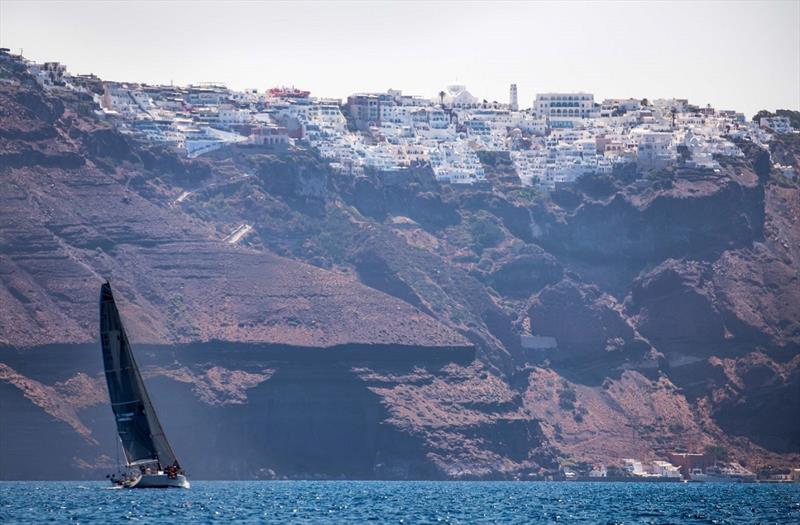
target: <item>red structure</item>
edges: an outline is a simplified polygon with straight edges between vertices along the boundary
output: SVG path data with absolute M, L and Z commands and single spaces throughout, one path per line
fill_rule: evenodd
M 679 467 L 681 472 L 685 478 L 688 478 L 691 470 L 696 468 L 704 471 L 709 467 L 714 465 L 714 459 L 711 455 L 698 453 L 687 453 L 671 452 L 669 455 L 669 459 L 672 464 Z
M 268 90 L 269 96 L 275 98 L 308 98 L 311 92 L 297 89 L 293 87 L 290 88 L 286 87 L 275 87 Z

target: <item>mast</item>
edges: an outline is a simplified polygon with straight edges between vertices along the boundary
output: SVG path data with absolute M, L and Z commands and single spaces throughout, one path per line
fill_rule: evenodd
M 166 437 L 146 389 L 122 323 L 111 289 L 110 284 L 107 282 L 102 285 L 100 297 L 100 330 L 104 367 L 112 409 L 114 413 L 118 432 L 128 467 L 157 463 L 160 469 L 175 465 L 180 469 L 177 459 Z

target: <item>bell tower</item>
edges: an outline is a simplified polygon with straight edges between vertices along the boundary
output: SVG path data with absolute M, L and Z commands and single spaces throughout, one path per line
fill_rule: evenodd
M 509 106 L 512 111 L 516 111 L 519 109 L 518 102 L 517 86 L 514 82 L 510 85 L 509 98 Z

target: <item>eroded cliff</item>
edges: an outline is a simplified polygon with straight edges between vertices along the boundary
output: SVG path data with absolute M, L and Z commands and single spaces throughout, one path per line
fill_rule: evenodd
M 653 178 L 634 173 L 582 179 L 573 187 L 542 198 L 521 187 L 504 160 L 482 154 L 492 185 L 482 188 L 441 187 L 423 165 L 390 177 L 376 172 L 357 179 L 333 172 L 311 151 L 301 146 L 280 153 L 260 147 L 233 147 L 190 161 L 164 148 L 135 142 L 92 114 L 92 101 L 68 91 L 44 92 L 14 64 L 5 64 L 0 89 L 0 306 L 0 442 L 0 477 L 97 477 L 115 464 L 113 423 L 102 380 L 97 343 L 97 291 L 102 278 L 111 278 L 163 423 L 189 471 L 199 477 L 534 478 L 556 472 L 559 462 L 614 462 L 623 457 L 656 458 L 676 449 L 694 451 L 716 444 L 750 467 L 788 464 L 799 459 L 800 341 L 800 189 L 772 170 L 770 153 L 744 143 L 744 159 L 723 159 L 720 172 L 677 169 Z M 797 165 L 798 140 L 777 136 L 772 153 Z M 555 338 L 558 346 L 531 350 L 520 339 L 528 334 Z

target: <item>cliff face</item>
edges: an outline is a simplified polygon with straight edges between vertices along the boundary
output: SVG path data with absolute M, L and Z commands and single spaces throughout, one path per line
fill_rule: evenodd
M 229 479 L 316 478 L 448 478 L 456 458 L 464 457 L 465 466 L 458 474 L 463 477 L 498 476 L 490 466 L 474 472 L 475 464 L 486 463 L 487 446 L 501 448 L 493 456 L 505 460 L 502 439 L 518 439 L 511 430 L 501 430 L 494 442 L 437 443 L 437 431 L 448 431 L 458 439 L 477 433 L 497 432 L 492 424 L 515 410 L 503 404 L 508 393 L 500 381 L 495 389 L 482 385 L 473 393 L 473 378 L 480 374 L 480 366 L 450 355 L 448 364 L 428 362 L 417 354 L 414 367 L 406 364 L 407 359 L 341 358 L 294 360 L 290 354 L 274 356 L 247 345 L 236 347 L 217 342 L 207 348 L 137 347 L 138 358 L 160 417 L 178 455 L 194 477 Z M 3 387 L 2 468 L 3 478 L 99 478 L 115 467 L 119 451 L 114 451 L 115 430 L 95 345 L 6 351 L 0 373 Z M 524 470 L 537 473 L 540 460 L 553 467 L 552 453 L 543 445 L 535 421 L 526 422 L 533 429 L 522 457 L 506 469 L 515 475 Z M 457 399 L 466 406 L 475 397 L 486 403 L 487 411 L 462 413 L 447 402 L 450 388 L 461 388 L 464 394 Z M 406 389 L 426 389 L 429 421 L 412 421 L 420 411 L 410 405 Z M 459 420 L 445 421 L 436 416 L 449 412 Z M 208 362 L 226 362 L 228 368 Z M 44 367 L 30 362 L 46 360 Z
M 4 191 L 0 197 L 4 218 L 2 225 L 4 314 L 0 344 L 25 347 L 61 343 L 84 343 L 96 340 L 97 284 L 104 278 L 111 279 L 126 302 L 126 315 L 134 341 L 151 342 L 248 341 L 326 347 L 348 343 L 417 346 L 464 346 L 464 339 L 411 306 L 365 286 L 340 273 L 329 272 L 266 252 L 240 248 L 217 233 L 211 225 L 193 219 L 163 200 L 163 189 L 151 181 L 162 173 L 157 164 L 149 170 L 126 139 L 107 127 L 84 129 L 96 124 L 72 113 L 56 100 L 24 86 L 7 86 L 2 105 L 5 113 L 28 116 L 23 124 L 39 132 L 15 128 L 13 118 L 4 129 L 7 136 L 24 138 L 4 139 L 0 153 Z M 98 155 L 114 162 L 110 172 L 98 163 Z M 40 121 L 24 102 L 40 110 L 48 118 Z M 62 163 L 63 155 L 82 159 L 79 164 Z M 30 133 L 48 137 L 43 140 L 33 140 Z
M 3 317 L 0 321 L 2 405 L 0 477 L 99 477 L 115 466 L 115 439 L 96 340 L 98 284 L 110 277 L 158 409 L 181 457 L 197 477 L 286 477 L 425 478 L 501 476 L 540 471 L 539 461 L 553 468 L 553 458 L 533 420 L 525 422 L 530 447 L 500 473 L 487 463 L 486 454 L 497 461 L 505 460 L 502 439 L 515 439 L 513 424 L 496 431 L 493 424 L 515 410 L 493 400 L 508 392 L 483 394 L 487 410 L 433 425 L 468 440 L 462 445 L 436 441 L 438 431 L 408 423 L 397 388 L 409 385 L 408 377 L 432 396 L 445 396 L 448 389 L 463 383 L 460 402 L 468 405 L 474 395 L 466 384 L 479 375 L 474 346 L 457 331 L 437 321 L 421 304 L 410 304 L 359 282 L 357 271 L 332 271 L 266 251 L 254 233 L 232 242 L 230 232 L 240 225 L 230 211 L 278 214 L 278 221 L 256 217 L 278 231 L 324 212 L 328 169 L 308 153 L 297 151 L 279 158 L 256 151 L 241 152 L 232 171 L 224 158 L 188 163 L 170 152 L 133 143 L 107 125 L 76 112 L 81 102 L 65 92 L 56 97 L 43 93 L 22 74 L 6 72 L 10 82 L 3 85 L 2 195 L 3 222 L 0 226 Z M 237 200 L 250 183 L 240 170 L 246 163 L 256 181 L 244 204 Z M 183 207 L 177 198 L 185 189 L 193 193 Z M 445 399 L 441 411 L 459 412 Z M 264 196 L 278 209 L 258 206 Z M 453 474 L 455 458 L 461 458 L 465 465 Z M 484 434 L 495 440 L 486 444 L 474 437 Z M 290 240 L 302 244 L 303 234 Z
M 793 416 L 800 408 L 800 243 L 798 186 L 772 171 L 770 154 L 744 142 L 745 159 L 724 159 L 720 172 L 677 170 L 651 179 L 634 173 L 583 179 L 572 188 L 543 198 L 520 186 L 507 160 L 482 154 L 492 187 L 465 189 L 438 186 L 429 170 L 419 166 L 399 175 L 339 176 L 303 146 L 281 153 L 254 147 L 233 147 L 190 161 L 164 148 L 134 142 L 91 114 L 91 103 L 70 92 L 42 92 L 14 63 L 4 63 L 0 91 L 0 384 L 0 477 L 99 477 L 114 466 L 114 429 L 101 372 L 97 328 L 97 294 L 101 279 L 110 277 L 160 415 L 181 459 L 197 477 L 514 478 L 534 478 L 557 469 L 558 462 L 615 462 L 624 457 L 656 458 L 674 449 L 694 451 L 719 444 L 748 466 L 783 465 L 800 460 L 800 427 Z M 778 137 L 771 150 L 784 164 L 799 157 L 797 140 Z M 555 337 L 558 347 L 539 350 L 522 347 L 521 333 Z

